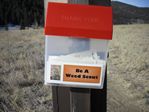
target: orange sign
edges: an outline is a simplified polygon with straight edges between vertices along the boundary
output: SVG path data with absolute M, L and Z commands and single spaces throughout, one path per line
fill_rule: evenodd
M 64 74 L 63 81 L 72 82 L 88 83 L 100 83 L 101 73 L 101 67 L 88 66 L 84 66 L 70 65 L 64 65 Z

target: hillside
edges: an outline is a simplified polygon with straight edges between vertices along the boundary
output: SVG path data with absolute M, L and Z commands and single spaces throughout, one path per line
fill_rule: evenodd
M 114 24 L 124 24 L 139 23 L 149 23 L 149 8 L 143 8 L 137 7 L 123 3 L 114 1 L 112 2 L 113 10 Z

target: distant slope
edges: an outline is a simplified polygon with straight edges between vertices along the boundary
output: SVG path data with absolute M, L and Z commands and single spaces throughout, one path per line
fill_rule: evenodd
M 112 3 L 113 8 L 114 24 L 124 24 L 139 23 L 149 23 L 149 8 L 143 8 L 137 7 L 123 3 L 114 1 Z

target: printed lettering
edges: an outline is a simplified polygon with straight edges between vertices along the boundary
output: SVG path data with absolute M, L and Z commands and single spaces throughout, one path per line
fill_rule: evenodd
M 89 73 L 88 69 L 86 69 L 84 73 Z

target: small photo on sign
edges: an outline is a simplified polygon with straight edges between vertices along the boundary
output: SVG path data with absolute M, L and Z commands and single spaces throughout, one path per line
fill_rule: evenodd
M 61 72 L 61 66 L 59 65 L 51 65 L 51 70 L 50 79 L 53 80 L 60 80 Z

